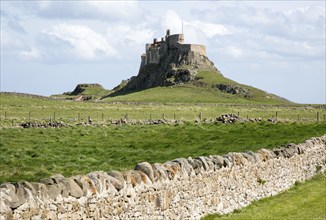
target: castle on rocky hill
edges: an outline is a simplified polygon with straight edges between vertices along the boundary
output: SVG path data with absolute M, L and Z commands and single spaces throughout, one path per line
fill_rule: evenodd
M 206 56 L 206 49 L 204 45 L 192 44 L 184 44 L 184 34 L 178 34 L 170 35 L 170 30 L 168 29 L 164 38 L 163 36 L 159 42 L 157 38 L 153 38 L 153 43 L 147 43 L 145 48 L 146 52 L 146 53 L 142 54 L 141 57 L 141 68 L 148 64 L 159 64 L 160 61 L 163 56 L 170 50 L 175 50 L 182 53 L 187 53 L 192 52 L 197 54 Z
M 121 88 L 121 91 L 148 89 L 157 86 L 170 86 L 178 84 L 185 83 L 195 80 L 197 72 L 202 70 L 217 71 L 214 63 L 209 60 L 206 54 L 206 48 L 204 45 L 192 44 L 184 44 L 184 34 L 178 34 L 170 35 L 170 30 L 166 30 L 166 35 L 159 40 L 156 38 L 153 39 L 153 43 L 147 43 L 145 47 L 145 53 L 141 55 L 141 62 L 138 75 L 127 81 L 126 85 Z

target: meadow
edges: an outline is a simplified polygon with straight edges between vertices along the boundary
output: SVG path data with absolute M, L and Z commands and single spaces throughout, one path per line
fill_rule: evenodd
M 0 135 L 0 182 L 27 180 L 34 181 L 58 173 L 68 176 L 79 174 L 86 174 L 92 171 L 101 170 L 105 171 L 133 169 L 136 164 L 143 161 L 147 161 L 151 163 L 163 162 L 181 157 L 194 157 L 204 155 L 223 155 L 229 152 L 241 152 L 249 150 L 254 151 L 261 148 L 272 148 L 289 143 L 299 143 L 311 137 L 325 135 L 326 123 L 266 123 L 212 124 L 197 124 L 188 122 L 182 125 L 126 125 L 70 126 L 59 128 L 2 128 Z

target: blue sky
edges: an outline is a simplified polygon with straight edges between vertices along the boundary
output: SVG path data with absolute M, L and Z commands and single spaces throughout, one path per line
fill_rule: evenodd
M 182 21 L 184 25 L 185 42 L 205 44 L 208 56 L 225 76 L 241 83 L 247 84 L 281 96 L 298 103 L 317 103 L 326 104 L 325 47 L 325 1 L 171 1 L 130 1 L 126 2 L 116 1 L 5 1 L 1 0 L 1 91 L 12 91 L 46 95 L 57 94 L 73 90 L 78 83 L 99 83 L 108 89 L 112 89 L 124 79 L 137 75 L 140 62 L 140 55 L 144 52 L 145 44 L 155 38 L 163 37 L 168 27 L 172 33 L 181 33 Z

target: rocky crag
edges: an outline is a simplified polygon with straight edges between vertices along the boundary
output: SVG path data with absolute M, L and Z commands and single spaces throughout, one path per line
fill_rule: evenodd
M 184 44 L 184 35 L 180 34 L 170 35 L 170 31 L 167 30 L 166 36 L 159 41 L 155 38 L 151 44 L 146 44 L 146 53 L 142 55 L 142 60 L 138 75 L 136 77 L 132 77 L 128 82 L 121 90 L 122 91 L 147 89 L 158 86 L 170 86 L 185 83 L 196 80 L 197 71 L 201 70 L 214 71 L 220 74 L 212 61 L 210 61 L 206 55 L 206 49 L 204 45 L 188 44 Z

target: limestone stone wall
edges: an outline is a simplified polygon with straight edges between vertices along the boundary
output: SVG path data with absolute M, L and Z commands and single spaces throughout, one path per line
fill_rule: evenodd
M 123 172 L 112 171 L 108 173 L 100 171 L 90 173 L 84 176 L 75 176 L 66 178 L 61 175 L 57 175 L 43 179 L 37 183 L 23 181 L 16 183 L 5 183 L 0 186 L 0 219 L 197 219 L 209 213 L 228 213 L 248 205 L 255 200 L 274 195 L 289 188 L 297 181 L 303 181 L 325 170 L 326 142 L 326 134 L 318 138 L 313 138 L 297 145 L 293 144 L 272 150 L 261 149 L 256 152 L 232 153 L 222 156 L 216 155 L 194 158 L 181 158 L 161 164 L 157 163 L 151 164 L 145 162 L 137 164 L 134 170 Z

